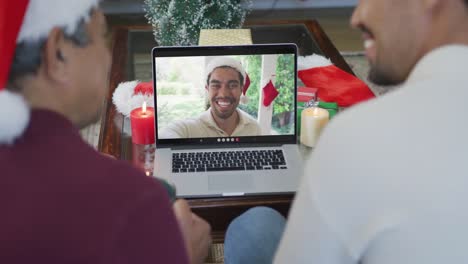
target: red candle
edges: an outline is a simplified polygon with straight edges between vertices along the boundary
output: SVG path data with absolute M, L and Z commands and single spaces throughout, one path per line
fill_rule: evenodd
M 153 144 L 155 141 L 155 128 L 154 121 L 155 113 L 153 107 L 146 107 L 146 102 L 144 102 L 142 107 L 132 110 L 130 116 L 131 122 L 132 138 L 132 142 L 136 144 Z

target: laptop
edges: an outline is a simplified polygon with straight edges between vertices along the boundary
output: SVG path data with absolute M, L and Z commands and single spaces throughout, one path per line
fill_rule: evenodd
M 156 47 L 152 50 L 153 78 L 155 93 L 154 99 L 157 112 L 155 117 L 156 145 L 154 176 L 165 179 L 176 187 L 177 197 L 208 197 L 239 196 L 292 193 L 296 191 L 302 174 L 302 162 L 297 143 L 296 105 L 297 83 L 297 46 L 293 44 L 264 44 L 260 45 L 222 46 Z

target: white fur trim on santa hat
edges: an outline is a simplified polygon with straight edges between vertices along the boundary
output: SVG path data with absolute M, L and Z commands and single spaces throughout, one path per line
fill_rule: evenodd
M 241 63 L 241 62 L 235 59 L 228 57 L 216 57 L 208 62 L 205 71 L 206 78 L 208 78 L 208 75 L 215 69 L 219 67 L 227 66 L 235 69 L 239 72 L 240 72 L 243 77 L 243 78 L 245 82 L 246 76 L 246 72 Z
M 8 144 L 12 144 L 14 140 L 22 136 L 25 130 L 29 123 L 30 115 L 30 111 L 29 107 L 23 97 L 17 94 L 8 91 L 5 89 L 0 92 L 0 145 Z
M 28 6 L 19 35 L 17 39 L 17 43 L 27 40 L 36 41 L 48 35 L 51 30 L 55 27 L 64 27 L 67 34 L 73 33 L 76 29 L 77 24 L 81 18 L 89 19 L 89 12 L 92 8 L 97 6 L 100 0 L 29 0 Z
M 142 106 L 143 102 L 147 102 L 147 106 L 154 107 L 153 95 L 148 95 L 138 94 L 134 95 L 134 91 L 135 87 L 139 84 L 139 81 L 130 81 L 128 82 L 124 82 L 119 84 L 114 92 L 112 99 L 114 104 L 116 107 L 117 111 L 124 115 L 124 116 L 128 117 L 130 116 L 130 112 L 134 109 Z
M 299 56 L 298 59 L 298 70 L 302 70 L 311 68 L 322 67 L 333 65 L 331 61 L 328 59 L 322 56 L 315 54 L 308 56 Z

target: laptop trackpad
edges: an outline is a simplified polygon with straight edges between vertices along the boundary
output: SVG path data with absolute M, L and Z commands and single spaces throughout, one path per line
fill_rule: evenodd
M 208 189 L 215 191 L 220 190 L 218 191 L 243 192 L 253 189 L 253 179 L 252 175 L 248 174 L 237 174 L 239 175 L 228 173 L 230 174 L 210 174 L 208 180 Z

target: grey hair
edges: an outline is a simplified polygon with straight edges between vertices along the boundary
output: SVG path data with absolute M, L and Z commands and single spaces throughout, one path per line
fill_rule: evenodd
M 48 37 L 44 37 L 34 41 L 23 41 L 17 44 L 14 55 L 9 76 L 10 89 L 15 90 L 21 89 L 18 87 L 14 87 L 14 82 L 19 79 L 28 75 L 32 75 L 36 74 L 42 62 L 42 53 Z M 75 31 L 70 34 L 66 33 L 65 27 L 61 28 L 66 39 L 70 41 L 75 45 L 79 47 L 84 47 L 88 45 L 91 40 L 86 28 L 87 20 L 83 17 L 78 23 Z M 95 10 L 93 8 L 90 13 Z M 60 57 L 60 54 L 56 55 Z

